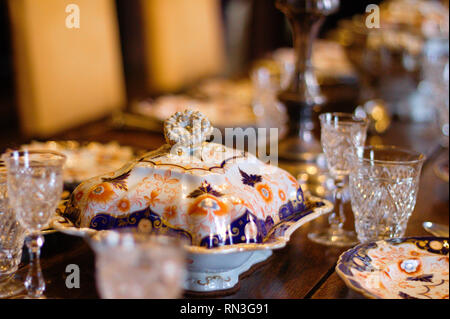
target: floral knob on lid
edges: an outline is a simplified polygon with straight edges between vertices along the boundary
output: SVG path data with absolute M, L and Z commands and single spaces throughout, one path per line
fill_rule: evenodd
M 204 115 L 197 111 L 189 110 L 189 109 L 182 112 L 177 112 L 167 119 L 164 124 L 164 133 L 166 142 L 172 146 L 172 153 L 180 156 L 185 155 L 190 155 L 194 154 L 196 149 L 200 147 L 213 132 L 213 128 L 208 120 Z

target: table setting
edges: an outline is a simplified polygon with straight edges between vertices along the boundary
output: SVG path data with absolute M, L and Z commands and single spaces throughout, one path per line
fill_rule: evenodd
M 79 237 L 91 246 L 97 258 L 113 258 L 119 252 L 106 252 L 124 249 L 137 258 L 143 244 L 162 248 L 142 249 L 153 253 L 142 267 L 133 263 L 121 266 L 120 259 L 110 262 L 118 267 L 138 267 L 144 277 L 155 270 L 146 270 L 146 263 L 169 262 L 171 257 L 163 257 L 173 249 L 180 251 L 184 257 L 176 262 L 180 272 L 170 284 L 177 293 L 162 292 L 169 283 L 161 283 L 161 293 L 133 288 L 145 279 L 138 280 L 123 292 L 113 292 L 109 282 L 105 282 L 116 270 L 99 259 L 96 263 L 100 296 L 107 298 L 174 298 L 190 294 L 229 294 L 238 288 L 240 275 L 269 259 L 275 251 L 286 246 L 297 229 L 323 215 L 328 215 L 329 226 L 318 232 L 308 232 L 307 239 L 322 245 L 348 248 L 355 247 L 341 254 L 335 269 L 346 285 L 370 298 L 448 298 L 448 270 L 448 240 L 443 237 L 404 237 L 408 222 L 415 205 L 422 166 L 426 158 L 424 154 L 395 146 L 364 146 L 369 121 L 351 114 L 339 113 L 324 113 L 320 116 L 324 150 L 331 173 L 338 183 L 333 202 L 304 193 L 298 181 L 287 172 L 260 162 L 252 155 L 200 139 L 196 142 L 180 137 L 179 129 L 185 122 L 203 124 L 201 128 L 206 133 L 212 131 L 209 122 L 198 111 L 187 111 L 174 114 L 166 123 L 166 144 L 155 151 L 143 154 L 109 173 L 87 179 L 74 188 L 68 199 L 62 199 L 66 155 L 50 150 L 18 150 L 3 154 L 3 187 L 5 202 L 9 201 L 9 219 L 2 212 L 2 227 L 9 233 L 1 247 L 16 246 L 9 262 L 12 273 L 9 286 L 2 283 L 5 298 L 25 290 L 29 298 L 44 297 L 45 282 L 39 262 L 40 250 L 44 243 L 44 236 L 37 231 L 45 226 L 67 235 Z M 406 269 L 407 279 L 388 275 L 399 262 L 385 253 L 423 265 L 420 273 Z M 30 252 L 29 272 L 23 285 L 13 278 L 22 254 L 21 249 L 24 241 Z M 345 217 L 343 191 L 348 188 L 354 217 L 354 231 L 344 230 Z M 278 208 L 278 215 L 268 215 L 264 221 L 259 210 L 269 203 L 267 212 L 271 212 L 270 202 Z M 422 294 L 419 285 L 407 284 L 405 280 L 415 283 L 429 283 L 434 289 Z M 424 222 L 430 233 L 444 235 L 446 230 Z M 265 205 L 248 206 L 256 196 L 265 199 Z M 183 198 L 194 200 L 183 214 L 176 208 L 185 206 Z M 200 157 L 185 157 L 201 144 Z M 235 212 L 223 219 L 221 210 L 229 209 L 230 204 Z M 171 145 L 177 145 L 183 154 L 170 153 Z M 30 213 L 11 219 L 13 210 Z M 373 255 L 384 261 L 373 267 L 368 261 L 378 263 Z M 149 285 L 160 277 L 146 277 Z M 254 194 L 247 198 L 241 196 L 253 189 Z M 29 200 L 30 192 L 36 194 L 34 201 Z M 163 242 L 159 240 L 176 240 L 176 244 Z M 214 156 L 203 160 L 201 153 Z M 281 183 L 280 176 L 286 175 L 286 181 Z M 279 206 L 287 198 L 294 200 Z M 120 284 L 129 287 L 126 278 Z M 166 251 L 165 245 L 175 246 Z M 369 257 L 368 252 L 378 250 Z M 178 145 L 177 140 L 187 144 Z M 235 188 L 237 193 L 228 193 Z
M 363 23 L 369 11 L 341 20 L 325 35 L 319 32 L 326 20 L 339 12 L 342 0 L 277 0 L 271 2 L 291 30 L 292 47 L 281 46 L 252 61 L 245 76 L 206 77 L 178 91 L 147 95 L 131 100 L 126 109 L 45 138 L 29 137 L 3 143 L 0 161 L 0 299 L 445 299 L 449 300 L 448 109 L 448 25 L 439 0 L 432 5 L 420 0 L 385 0 L 380 3 L 382 28 L 367 28 Z M 346 96 L 330 101 L 329 88 L 339 91 L 341 86 L 350 89 L 355 103 L 350 105 Z

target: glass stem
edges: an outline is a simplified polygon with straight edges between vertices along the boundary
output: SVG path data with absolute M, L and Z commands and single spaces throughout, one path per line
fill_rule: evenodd
M 333 234 L 340 234 L 343 230 L 343 226 L 345 222 L 345 217 L 343 205 L 344 204 L 343 197 L 343 193 L 345 186 L 344 179 L 340 179 L 335 182 L 336 187 L 334 193 L 335 210 L 331 215 L 330 213 L 329 219 L 330 229 Z
M 45 283 L 41 268 L 40 261 L 40 250 L 44 242 L 44 238 L 39 232 L 33 233 L 27 238 L 26 244 L 28 248 L 29 253 L 30 263 L 28 274 L 25 281 L 25 286 L 27 290 L 28 296 L 31 298 L 38 298 L 42 296 L 45 289 Z

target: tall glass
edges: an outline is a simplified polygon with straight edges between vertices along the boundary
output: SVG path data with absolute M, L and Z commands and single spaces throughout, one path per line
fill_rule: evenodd
M 54 213 L 63 190 L 63 167 L 66 157 L 62 154 L 56 152 L 46 151 L 12 151 L 2 155 L 7 168 L 7 186 L 10 205 L 14 210 L 17 218 L 21 225 L 30 233 L 26 241 L 30 257 L 30 266 L 28 274 L 25 281 L 28 297 L 33 298 L 38 298 L 42 297 L 45 287 L 45 283 L 41 269 L 40 262 L 40 250 L 44 242 L 44 237 L 40 234 L 40 229 L 47 225 Z
M 348 152 L 355 152 L 356 148 L 364 145 L 366 139 L 368 124 L 368 120 L 345 113 L 324 113 L 319 116 L 321 127 L 321 142 L 330 174 L 334 180 L 336 186 L 334 191 L 335 203 L 335 210 L 329 215 L 329 228 L 308 234 L 308 238 L 313 241 L 322 244 L 332 246 L 352 246 L 358 243 L 356 235 L 353 231 L 348 231 L 344 230 L 345 216 L 343 208 L 343 192 L 347 184 L 350 171 L 350 164 L 345 154 Z
M 14 211 L 10 208 L 7 193 L 7 181 L 6 168 L 1 160 L 0 163 L 0 298 L 10 297 L 21 293 L 24 289 L 23 283 L 15 278 L 14 277 L 20 263 L 21 259 L 25 235 L 25 231 L 16 219 Z
M 181 297 L 183 290 L 183 285 L 185 277 L 185 254 L 182 240 L 170 237 L 128 232 L 105 231 L 97 234 L 90 238 L 90 244 L 96 255 L 96 281 L 98 290 L 101 297 L 107 299 L 172 299 Z
M 351 203 L 355 218 L 355 228 L 359 239 L 362 243 L 391 238 L 403 237 L 410 217 L 415 206 L 422 166 L 426 157 L 421 153 L 392 146 L 369 146 L 358 148 L 355 154 L 350 179 Z

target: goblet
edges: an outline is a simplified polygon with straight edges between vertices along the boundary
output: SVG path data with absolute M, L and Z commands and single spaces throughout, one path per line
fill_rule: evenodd
M 94 235 L 89 242 L 96 254 L 96 281 L 100 296 L 106 299 L 170 299 L 182 297 L 182 288 L 185 278 L 185 255 L 181 240 L 172 237 L 152 235 L 144 233 L 109 231 L 103 231 Z
M 334 192 L 335 202 L 335 211 L 330 214 L 329 219 L 330 227 L 324 230 L 307 234 L 310 240 L 326 245 L 342 247 L 356 245 L 358 241 L 354 232 L 344 230 L 345 216 L 343 208 L 343 191 L 346 186 L 351 167 L 351 165 L 348 154 L 356 151 L 356 148 L 364 145 L 366 139 L 368 124 L 368 120 L 346 113 L 324 113 L 319 116 L 321 127 L 321 142 L 326 159 L 329 172 L 335 182 L 335 188 Z
M 38 298 L 42 297 L 45 287 L 45 283 L 41 269 L 40 262 L 40 251 L 45 239 L 41 234 L 40 231 L 50 220 L 54 213 L 63 190 L 63 167 L 66 157 L 62 154 L 56 152 L 46 151 L 12 151 L 2 155 L 7 168 L 7 188 L 11 206 L 14 210 L 17 218 L 21 225 L 30 233 L 26 241 L 30 258 L 30 267 L 25 282 L 28 297 L 33 298 Z
M 14 211 L 10 208 L 7 193 L 7 183 L 6 168 L 1 160 L 0 163 L 0 298 L 10 297 L 21 293 L 25 288 L 22 281 L 18 280 L 14 277 L 20 263 L 21 259 L 25 235 L 25 231 L 16 219 Z

